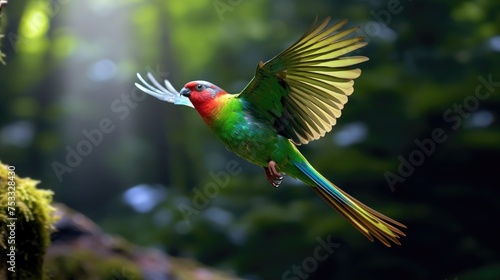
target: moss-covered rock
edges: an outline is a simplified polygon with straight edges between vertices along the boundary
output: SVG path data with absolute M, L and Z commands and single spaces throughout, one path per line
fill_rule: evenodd
M 62 204 L 56 203 L 56 216 L 61 217 L 54 225 L 56 229 L 52 236 L 52 242 L 45 257 L 47 270 L 51 279 L 55 280 L 72 279 L 76 280 L 85 279 L 142 280 L 165 279 L 190 280 L 202 280 L 206 279 L 217 280 L 235 280 L 240 279 L 233 275 L 207 267 L 195 260 L 176 258 L 168 255 L 157 249 L 139 247 L 122 238 L 108 234 L 86 216 L 71 209 Z
M 52 197 L 52 191 L 37 189 L 36 186 L 39 182 L 28 178 L 19 178 L 16 173 L 15 167 L 11 166 L 5 165 L 0 162 L 0 244 L 1 250 L 8 252 L 0 254 L 0 273 L 7 273 L 4 275 L 0 275 L 0 279 L 44 279 L 43 261 L 43 257 L 50 242 L 50 233 L 51 225 L 55 219 L 52 215 L 54 209 L 51 205 Z
M 51 205 L 53 192 L 46 190 L 36 189 L 38 181 L 27 178 L 19 178 L 13 166 L 5 165 L 0 162 L 0 246 L 2 253 L 0 257 L 0 279 L 34 279 L 38 280 L 43 279 L 83 279 L 137 279 L 212 279 L 216 280 L 237 279 L 237 277 L 206 267 L 194 260 L 173 258 L 156 249 L 138 247 L 121 238 L 106 234 L 98 226 L 85 216 L 61 204 Z
M 86 249 L 76 249 L 66 252 L 70 254 L 58 254 L 51 257 L 47 260 L 47 265 L 49 273 L 50 279 L 57 280 L 61 280 L 72 279 L 76 280 L 99 279 L 128 280 L 137 280 L 144 279 L 138 266 L 131 261 L 126 259 L 119 255 L 113 256 L 103 256 L 98 254 L 94 251 Z

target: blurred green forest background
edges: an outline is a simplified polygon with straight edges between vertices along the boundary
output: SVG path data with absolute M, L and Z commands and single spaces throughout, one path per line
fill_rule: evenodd
M 122 236 L 138 245 L 157 247 L 171 255 L 195 258 L 207 265 L 230 271 L 246 279 L 323 279 L 500 279 L 500 243 L 497 230 L 500 190 L 498 181 L 500 150 L 499 110 L 500 106 L 500 2 L 493 0 L 470 1 L 425 1 L 409 0 L 331 1 L 195 0 L 191 1 L 111 0 L 31 0 L 10 2 L 3 12 L 1 27 L 5 36 L 0 43 L 7 65 L 0 65 L 0 160 L 16 167 L 17 174 L 42 180 L 41 187 L 53 189 L 57 200 L 89 216 L 108 232 Z M 178 90 L 188 81 L 200 79 L 210 81 L 233 93 L 241 90 L 253 76 L 258 60 L 266 61 L 290 45 L 304 33 L 316 17 L 349 18 L 348 26 L 361 26 L 357 34 L 366 36 L 369 45 L 356 53 L 371 58 L 361 66 L 363 72 L 337 126 L 323 138 L 299 148 L 324 176 L 363 202 L 408 226 L 402 246 L 388 247 L 367 240 L 302 183 L 287 178 L 279 189 L 269 186 L 262 169 L 236 158 L 213 136 L 193 109 L 164 103 L 137 91 L 135 73 L 151 73 L 160 80 L 168 78 Z M 333 252 L 315 268 L 302 268 L 303 275 L 291 270 L 313 256 L 321 238 L 338 244 Z M 208 186 L 216 186 L 215 196 Z

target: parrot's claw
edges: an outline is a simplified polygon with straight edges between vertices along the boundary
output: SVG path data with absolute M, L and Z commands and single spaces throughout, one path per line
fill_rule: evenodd
M 278 187 L 279 187 L 282 182 L 283 178 L 283 175 L 279 172 L 276 169 L 276 164 L 274 161 L 270 161 L 267 168 L 264 168 L 265 170 L 266 177 L 273 187 L 277 188 Z

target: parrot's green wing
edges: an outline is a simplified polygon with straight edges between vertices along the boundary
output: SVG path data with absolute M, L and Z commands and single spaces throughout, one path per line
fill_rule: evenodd
M 308 31 L 293 45 L 266 63 L 259 62 L 254 78 L 238 96 L 249 109 L 256 118 L 270 122 L 280 134 L 290 139 L 297 144 L 305 144 L 323 136 L 332 129 L 340 115 L 343 108 L 353 90 L 353 80 L 361 75 L 361 70 L 349 68 L 369 59 L 363 56 L 355 56 L 345 57 L 345 55 L 366 45 L 362 37 L 348 39 L 344 38 L 358 29 L 357 27 L 338 31 L 348 20 L 341 21 L 327 28 L 330 18 L 328 18 L 315 28 L 315 22 Z

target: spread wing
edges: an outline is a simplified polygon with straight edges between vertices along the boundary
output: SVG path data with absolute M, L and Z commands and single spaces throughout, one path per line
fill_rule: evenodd
M 361 75 L 360 69 L 350 67 L 369 59 L 363 56 L 343 56 L 366 45 L 363 41 L 364 37 L 344 38 L 358 29 L 358 27 L 350 28 L 342 31 L 338 30 L 346 24 L 347 20 L 343 20 L 331 26 L 327 27 L 330 17 L 316 27 L 315 22 L 303 36 L 293 45 L 266 63 L 259 62 L 254 78 L 238 96 L 249 109 L 255 117 L 270 122 L 280 134 L 290 139 L 297 144 L 306 144 L 323 136 L 336 124 L 336 119 L 340 117 L 341 111 L 348 100 L 348 96 L 353 93 L 353 80 Z

